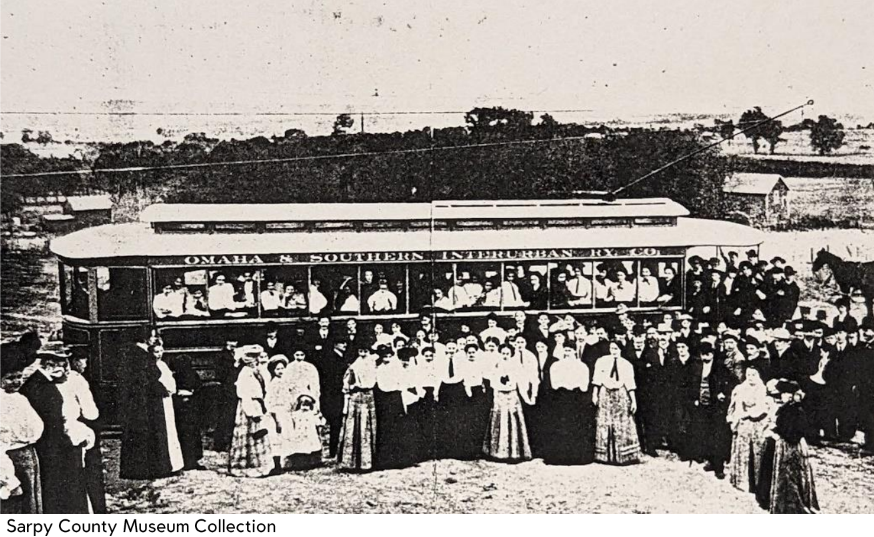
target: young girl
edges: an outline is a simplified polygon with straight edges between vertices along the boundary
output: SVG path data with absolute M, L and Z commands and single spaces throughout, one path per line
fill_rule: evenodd
M 325 425 L 325 419 L 316 409 L 316 402 L 310 395 L 302 395 L 298 397 L 292 414 L 293 430 L 289 438 L 291 454 L 289 458 L 288 465 L 291 469 L 296 470 L 312 469 L 321 465 L 322 447 L 321 438 L 319 429 Z

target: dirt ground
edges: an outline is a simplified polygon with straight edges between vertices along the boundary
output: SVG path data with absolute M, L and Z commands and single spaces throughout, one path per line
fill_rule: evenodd
M 126 513 L 468 513 L 763 513 L 752 496 L 732 488 L 727 479 L 720 481 L 697 464 L 684 463 L 663 452 L 659 458 L 644 457 L 644 463 L 624 468 L 595 464 L 579 467 L 548 466 L 539 460 L 513 465 L 481 461 L 466 462 L 450 460 L 423 463 L 411 468 L 360 474 L 341 473 L 330 467 L 260 479 L 232 478 L 225 473 L 226 454 L 207 450 L 203 461 L 207 469 L 151 482 L 119 480 L 117 470 L 118 441 L 105 442 L 108 505 L 111 512 Z M 847 446 L 813 449 L 818 494 L 823 513 L 874 513 L 874 457 L 859 457 L 857 448 Z

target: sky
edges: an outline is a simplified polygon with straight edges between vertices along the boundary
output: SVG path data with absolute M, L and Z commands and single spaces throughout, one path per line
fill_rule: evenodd
M 810 113 L 853 114 L 874 122 L 874 3 L 869 0 L 743 0 L 716 2 L 707 0 L 443 1 L 279 0 L 220 2 L 213 0 L 159 1 L 3 0 L 0 24 L 0 109 L 4 112 L 74 112 L 247 113 L 363 111 L 452 111 L 494 105 L 533 110 L 579 109 L 610 117 L 671 113 L 735 114 L 756 104 L 775 114 L 814 98 Z

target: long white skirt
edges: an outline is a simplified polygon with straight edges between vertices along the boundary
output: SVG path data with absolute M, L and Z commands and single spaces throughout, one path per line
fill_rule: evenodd
M 163 398 L 163 405 L 165 417 L 165 422 L 167 431 L 168 449 L 172 471 L 175 472 L 184 468 L 184 461 L 176 426 L 173 404 L 171 395 Z

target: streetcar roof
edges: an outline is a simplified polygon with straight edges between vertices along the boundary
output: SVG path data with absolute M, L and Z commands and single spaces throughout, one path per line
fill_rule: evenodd
M 547 219 L 574 219 L 666 217 L 671 218 L 686 216 L 690 213 L 681 205 L 667 198 L 649 198 L 645 199 L 623 199 L 610 202 L 596 199 L 570 200 L 506 200 L 436 201 L 432 203 L 314 203 L 292 204 L 157 204 L 146 208 L 141 215 L 141 221 L 156 225 L 175 223 L 299 222 L 423 221 L 438 220 L 450 221 L 520 219 L 528 220 Z
M 553 248 L 619 248 L 717 246 L 734 247 L 751 246 L 763 243 L 763 232 L 750 227 L 725 221 L 689 218 L 678 218 L 675 226 L 621 227 L 573 227 L 498 229 L 431 230 L 396 230 L 372 232 L 347 231 L 250 233 L 155 233 L 147 224 L 139 223 L 105 225 L 84 229 L 53 240 L 50 249 L 59 257 L 69 260 L 89 260 L 144 257 L 153 258 L 198 255 L 257 255 L 282 253 L 389 252 Z

